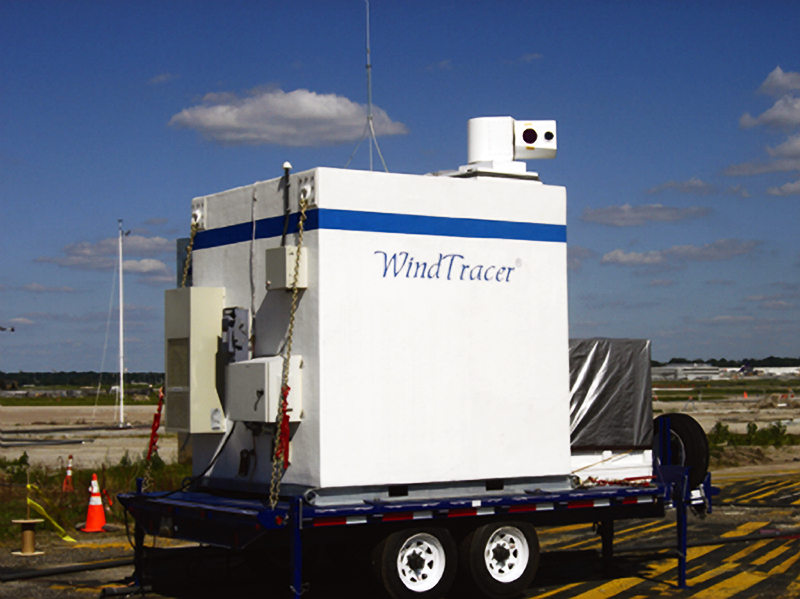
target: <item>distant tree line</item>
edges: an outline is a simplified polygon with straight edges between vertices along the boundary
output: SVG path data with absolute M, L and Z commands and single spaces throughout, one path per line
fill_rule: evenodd
M 25 372 L 7 373 L 0 371 L 0 381 L 5 381 L 6 388 L 13 382 L 18 388 L 25 385 L 48 386 L 78 386 L 82 387 L 95 386 L 99 383 L 106 387 L 117 384 L 119 380 L 119 373 L 103 373 L 93 372 Z M 129 372 L 124 375 L 125 384 L 136 383 L 145 383 L 155 385 L 163 385 L 164 373 L 154 372 Z
M 763 359 L 750 358 L 741 360 L 715 359 L 702 359 L 698 358 L 693 360 L 682 358 L 673 358 L 666 362 L 651 361 L 651 366 L 665 366 L 673 364 L 698 363 L 702 363 L 717 367 L 735 367 L 748 366 L 752 368 L 775 367 L 795 367 L 800 366 L 800 358 L 794 358 L 770 356 Z

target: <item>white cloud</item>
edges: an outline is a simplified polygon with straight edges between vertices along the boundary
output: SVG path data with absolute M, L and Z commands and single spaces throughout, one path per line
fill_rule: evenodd
M 635 252 L 626 253 L 624 250 L 618 249 L 604 255 L 601 259 L 600 264 L 616 264 L 630 266 L 656 265 L 665 262 L 665 257 L 662 251 L 654 251 L 641 253 Z
M 735 239 L 722 239 L 709 244 L 698 246 L 691 245 L 675 246 L 664 251 L 669 257 L 681 261 L 716 261 L 727 260 L 737 256 L 744 255 L 750 253 L 761 244 L 761 242 L 752 240 L 746 241 Z
M 749 162 L 730 166 L 725 169 L 724 174 L 730 176 L 741 176 L 754 175 L 777 172 L 785 172 L 800 171 L 800 158 L 795 159 L 785 159 L 775 160 L 771 162 Z
M 773 106 L 758 117 L 754 118 L 747 112 L 740 119 L 739 124 L 741 128 L 749 128 L 761 125 L 776 128 L 786 129 L 796 127 L 800 124 L 800 98 L 794 97 L 789 95 L 785 95 L 777 101 Z
M 154 77 L 147 82 L 151 85 L 156 85 L 168 82 L 178 77 L 170 72 L 165 72 Z
M 778 65 L 768 76 L 759 89 L 760 92 L 775 96 L 781 96 L 789 92 L 796 90 L 800 90 L 800 73 L 794 72 L 784 72 Z
M 769 301 L 762 302 L 759 306 L 765 309 L 776 310 L 783 310 L 794 309 L 795 305 L 790 302 L 783 300 L 767 300 Z
M 787 183 L 779 187 L 769 187 L 766 192 L 770 195 L 780 196 L 784 196 L 800 194 L 800 180 L 793 183 Z
M 27 318 L 21 317 L 17 318 L 14 318 L 10 320 L 11 323 L 15 325 L 28 325 L 35 324 L 35 322 L 34 321 Z
M 640 226 L 650 222 L 673 222 L 710 215 L 709 208 L 699 207 L 677 208 L 664 206 L 660 204 L 652 204 L 636 206 L 626 204 L 621 206 L 612 206 L 595 209 L 586 208 L 581 216 L 581 220 L 615 227 Z
M 707 195 L 714 192 L 713 186 L 693 176 L 689 181 L 679 181 L 671 180 L 650 189 L 646 190 L 646 193 L 653 194 L 660 193 L 667 190 L 674 189 L 681 193 L 689 193 L 699 195 Z
M 699 319 L 695 322 L 706 324 L 719 325 L 738 324 L 749 323 L 755 320 L 753 316 L 739 315 L 721 315 L 706 319 Z
M 800 158 L 800 134 L 789 136 L 785 142 L 774 148 L 768 147 L 766 148 L 767 152 L 771 157 L 786 158 Z
M 27 285 L 21 286 L 23 290 L 35 293 L 72 293 L 76 291 L 73 288 L 64 286 L 60 287 L 51 287 L 43 285 L 39 283 L 32 283 Z
M 748 190 L 741 185 L 731 185 L 726 189 L 725 193 L 728 195 L 736 196 L 744 198 L 752 197 Z
M 567 259 L 568 269 L 576 272 L 581 269 L 583 261 L 594 256 L 595 252 L 592 250 L 581 246 L 573 245 L 569 245 L 567 249 Z
M 446 59 L 433 64 L 428 66 L 425 70 L 431 71 L 452 70 L 452 63 L 451 59 Z
M 56 264 L 64 267 L 85 270 L 112 270 L 117 262 L 118 248 L 118 237 L 104 239 L 96 243 L 84 242 L 71 243 L 64 247 L 63 256 L 53 257 L 40 257 L 35 261 Z M 147 237 L 139 235 L 128 235 L 123 242 L 123 251 L 125 256 L 148 258 L 175 251 L 174 242 L 161 237 Z
M 521 56 L 518 60 L 521 62 L 525 62 L 527 63 L 532 62 L 535 60 L 542 59 L 543 55 L 539 53 L 526 53 Z
M 650 282 L 648 286 L 653 287 L 669 287 L 674 285 L 676 281 L 669 279 L 655 279 Z
M 617 249 L 604 255 L 601 259 L 600 264 L 616 264 L 626 266 L 651 266 L 673 264 L 681 264 L 689 262 L 722 261 L 738 256 L 748 254 L 761 244 L 757 241 L 745 241 L 734 239 L 723 239 L 700 246 L 688 245 L 676 246 L 663 250 L 639 253 L 635 252 L 627 253 L 623 250 Z
M 749 296 L 745 298 L 747 301 L 758 302 L 760 309 L 775 310 L 790 310 L 796 308 L 796 304 L 789 300 L 800 298 L 800 293 L 794 292 L 788 293 L 781 293 L 770 295 L 761 295 Z
M 127 272 L 145 274 L 150 274 L 167 273 L 167 266 L 161 261 L 153 259 L 144 259 L 140 260 L 123 260 L 123 272 Z
M 173 116 L 169 123 L 173 127 L 195 129 L 207 139 L 225 144 L 270 144 L 293 147 L 330 145 L 358 140 L 363 134 L 366 122 L 366 107 L 336 94 L 318 94 L 302 88 L 287 93 L 279 89 L 260 89 L 241 99 L 234 93 L 209 93 L 203 99 L 202 104 L 185 109 Z M 376 135 L 394 135 L 407 133 L 406 126 L 390 119 L 385 111 L 373 105 L 373 122 Z

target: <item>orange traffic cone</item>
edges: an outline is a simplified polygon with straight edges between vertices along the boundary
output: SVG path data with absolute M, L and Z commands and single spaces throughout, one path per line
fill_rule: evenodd
M 89 502 L 85 527 L 81 529 L 84 532 L 104 532 L 103 527 L 106 523 L 99 486 L 96 474 L 93 474 L 90 489 L 91 496 Z
M 67 466 L 66 475 L 62 485 L 62 492 L 74 492 L 74 489 L 72 476 L 73 456 L 69 455 Z
M 744 391 L 743 398 L 744 399 L 748 399 L 747 393 L 745 392 Z

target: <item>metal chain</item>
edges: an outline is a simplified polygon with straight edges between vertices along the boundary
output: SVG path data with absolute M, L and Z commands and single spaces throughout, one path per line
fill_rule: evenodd
M 292 295 L 289 324 L 283 362 L 281 392 L 277 416 L 270 488 L 270 505 L 273 510 L 277 506 L 282 476 L 285 470 L 284 465 L 288 458 L 289 438 L 282 438 L 282 429 L 283 421 L 286 415 L 288 391 L 289 369 L 292 350 L 293 335 L 299 290 L 297 286 L 299 274 L 301 255 L 303 245 L 304 225 L 308 203 L 307 193 L 303 189 L 300 194 L 299 205 L 298 240 L 295 259 L 292 288 Z
M 190 239 L 189 243 L 186 249 L 187 254 L 185 259 L 182 278 L 181 284 L 181 288 L 185 287 L 191 261 L 191 257 L 195 236 L 199 228 L 198 223 L 193 219 L 191 226 Z

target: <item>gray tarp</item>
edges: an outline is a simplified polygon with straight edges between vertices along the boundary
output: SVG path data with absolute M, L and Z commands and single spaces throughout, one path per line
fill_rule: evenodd
M 649 340 L 592 338 L 570 340 L 570 382 L 571 444 L 573 449 L 650 448 L 652 435 L 652 391 L 650 369 L 651 350 Z

